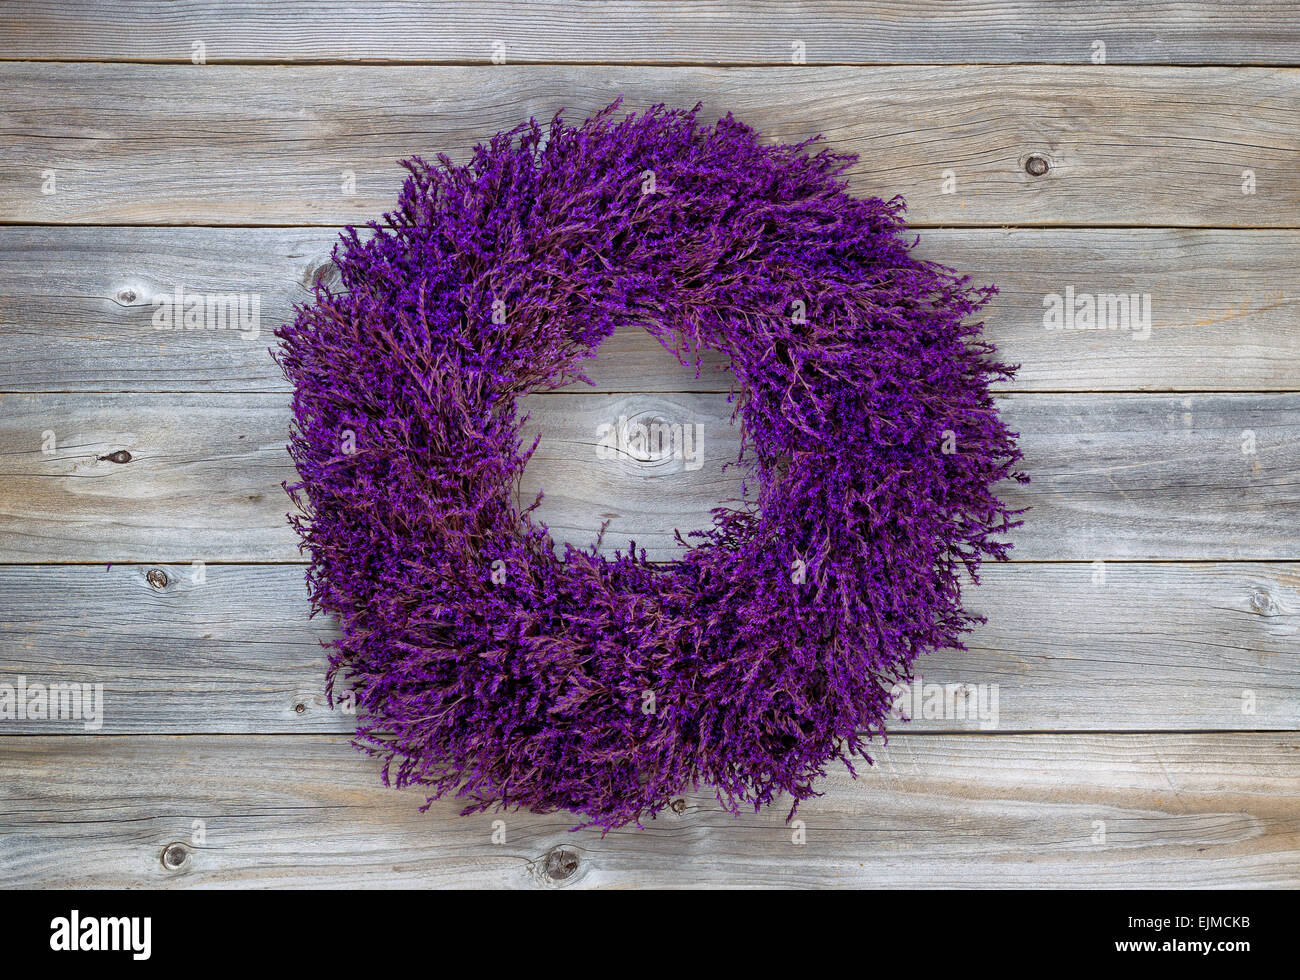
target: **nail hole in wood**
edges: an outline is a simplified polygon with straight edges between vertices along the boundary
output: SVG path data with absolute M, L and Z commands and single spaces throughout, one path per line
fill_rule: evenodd
M 182 843 L 177 842 L 168 845 L 163 851 L 161 859 L 164 868 L 170 871 L 179 871 L 188 864 L 190 857 L 190 849 Z

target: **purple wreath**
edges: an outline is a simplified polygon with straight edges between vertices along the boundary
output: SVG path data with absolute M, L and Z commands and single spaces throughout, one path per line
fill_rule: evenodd
M 988 386 L 1012 375 L 970 320 L 994 291 L 912 255 L 902 201 L 852 198 L 842 175 L 855 159 L 818 143 L 770 144 L 730 116 L 706 126 L 694 111 L 655 109 L 618 119 L 616 103 L 579 126 L 532 121 L 477 147 L 468 166 L 413 160 L 397 207 L 363 237 L 348 227 L 334 252 L 342 287 L 325 287 L 280 331 L 279 361 L 293 387 L 294 524 L 311 556 L 308 581 L 314 609 L 337 616 L 341 634 L 331 652 L 328 693 L 344 678 L 356 697 L 356 745 L 382 757 L 385 784 L 424 786 L 430 802 L 454 790 L 468 813 L 499 807 L 572 811 L 605 830 L 654 815 L 682 792 L 708 783 L 728 810 L 810 798 L 831 760 L 866 759 L 869 739 L 884 735 L 893 685 L 908 681 L 917 654 L 953 646 L 976 619 L 961 608 L 961 576 L 1011 547 L 997 538 L 1019 523 L 992 491 L 1002 478 L 1022 479 L 1014 434 L 1000 421 Z M 612 556 L 556 544 L 518 501 L 520 476 L 537 442 L 524 446 L 516 398 L 586 378 L 579 368 L 620 323 L 641 323 L 688 367 L 708 348 L 729 358 L 745 467 L 758 487 L 753 502 L 718 510 L 678 561 L 655 565 L 633 546 Z

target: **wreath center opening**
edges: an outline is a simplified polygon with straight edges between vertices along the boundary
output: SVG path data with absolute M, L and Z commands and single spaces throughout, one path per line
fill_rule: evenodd
M 524 447 L 540 440 L 521 477 L 518 500 L 522 510 L 543 494 L 540 506 L 530 514 L 534 522 L 547 525 L 558 552 L 567 544 L 586 549 L 599 539 L 601 552 L 608 555 L 634 545 L 653 561 L 675 561 L 694 543 L 688 535 L 712 526 L 714 509 L 742 507 L 756 494 L 746 485 L 744 470 L 733 465 L 739 453 L 741 432 L 728 396 L 733 379 L 722 354 L 700 351 L 699 369 L 684 366 L 645 329 L 620 327 L 581 368 L 594 385 L 578 382 L 557 390 L 526 395 L 519 403 Z

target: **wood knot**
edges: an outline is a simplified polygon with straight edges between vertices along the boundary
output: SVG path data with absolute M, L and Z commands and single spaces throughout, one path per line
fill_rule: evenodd
M 303 714 L 308 709 L 305 703 L 300 701 L 296 703 L 294 707 L 294 711 L 298 714 Z
M 108 461 L 119 464 L 124 464 L 131 461 L 132 455 L 127 451 L 123 449 L 98 457 L 98 461 Z
M 308 289 L 314 289 L 319 284 L 336 291 L 341 282 L 339 271 L 332 259 L 326 258 L 309 264 L 303 276 L 303 285 Z
M 1271 615 L 1276 611 L 1271 597 L 1267 592 L 1262 589 L 1257 589 L 1252 594 L 1250 598 L 1250 603 L 1251 607 L 1257 614 L 1265 616 Z
M 1028 157 L 1024 164 L 1025 171 L 1032 176 L 1037 177 L 1045 175 L 1049 169 L 1049 163 L 1045 157 L 1037 154 L 1033 154 Z
M 190 850 L 184 843 L 174 842 L 165 847 L 161 856 L 161 862 L 164 868 L 170 871 L 178 871 L 187 866 L 190 860 Z
M 684 813 L 687 808 L 686 800 L 679 798 L 672 801 L 669 808 L 674 812 L 678 814 Z
M 169 580 L 167 575 L 162 569 L 154 568 L 149 570 L 146 576 L 148 582 L 155 590 L 163 590 L 168 584 Z
M 138 294 L 131 288 L 123 288 L 117 295 L 118 302 L 123 305 L 130 305 L 135 303 L 138 298 Z
M 575 875 L 579 866 L 579 860 L 576 853 L 568 849 L 557 846 L 546 855 L 544 868 L 546 876 L 552 881 L 557 882 L 566 881 Z

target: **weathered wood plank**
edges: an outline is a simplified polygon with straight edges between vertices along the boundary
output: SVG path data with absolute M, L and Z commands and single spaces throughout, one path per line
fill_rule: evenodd
M 342 711 L 330 711 L 323 694 L 327 655 L 321 645 L 338 634 L 327 618 L 310 619 L 303 565 L 217 565 L 0 566 L 0 681 L 16 685 L 20 676 L 29 682 L 103 685 L 104 712 L 98 720 L 0 720 L 0 734 L 187 732 L 259 733 L 274 732 L 346 732 L 355 727 Z
M 0 394 L 0 561 L 11 563 L 249 561 L 296 560 L 297 541 L 283 520 L 288 505 L 279 485 L 295 476 L 286 452 L 288 414 L 283 395 L 105 394 Z M 1013 537 L 1018 560 L 1177 559 L 1295 560 L 1300 553 L 1300 394 L 1216 395 L 1008 395 L 999 401 L 1006 420 L 1019 433 L 1032 483 L 1003 489 L 1008 504 L 1033 508 Z M 725 395 L 709 394 L 529 395 L 526 434 L 544 435 L 522 481 L 525 500 L 547 491 L 537 514 L 559 539 L 586 546 L 607 518 L 606 549 L 625 547 L 632 537 L 656 560 L 681 554 L 673 533 L 708 525 L 710 509 L 739 495 L 740 474 L 723 465 L 735 457 L 737 440 Z M 703 426 L 703 440 L 689 448 L 698 469 L 684 459 L 597 458 L 598 427 L 620 420 Z M 132 454 L 130 463 L 104 458 L 121 451 Z
M 976 282 L 996 282 L 1001 291 L 985 313 L 986 335 L 1021 372 L 1003 391 L 1161 390 L 1278 390 L 1300 386 L 1300 233 L 1293 231 L 1213 231 L 1166 229 L 933 229 L 920 232 L 919 254 L 970 273 Z M 8 272 L 0 287 L 0 328 L 6 335 L 6 356 L 0 367 L 0 390 L 21 391 L 284 391 L 287 385 L 267 353 L 275 326 L 292 316 L 293 305 L 311 300 L 308 284 L 333 272 L 328 261 L 336 230 L 323 228 L 21 227 L 0 228 L 0 262 Z M 709 359 L 701 376 L 682 367 L 640 328 L 630 327 L 611 337 L 589 369 L 597 391 L 726 391 L 732 382 L 720 356 Z M 1077 293 L 1149 295 L 1150 328 L 1050 331 L 1044 326 L 1045 296 L 1063 296 L 1070 287 Z M 240 294 L 258 298 L 257 329 L 166 331 L 152 327 L 157 298 L 173 297 L 178 287 L 186 294 Z
M 979 586 L 967 588 L 965 605 L 988 620 L 969 634 L 966 650 L 929 654 L 918 666 L 921 698 L 929 685 L 986 685 L 985 717 L 964 710 L 917 712 L 907 700 L 909 722 L 896 722 L 897 731 L 1171 730 L 1300 729 L 1300 566 L 1282 563 L 1112 564 L 1097 568 L 1084 564 L 1007 564 L 988 567 Z M 0 683 L 103 684 L 103 713 L 94 719 L 8 719 L 0 721 L 0 734 L 338 733 L 352 731 L 354 718 L 326 704 L 322 691 L 326 657 L 320 644 L 338 635 L 327 617 L 310 620 L 301 565 L 115 566 L 0 566 Z
M 207 62 L 353 61 L 374 63 L 492 61 L 497 41 L 507 62 L 786 64 L 800 54 L 810 64 L 932 62 L 1089 62 L 1100 39 L 1107 63 L 1206 64 L 1295 64 L 1300 61 L 1300 17 L 1288 3 L 1139 2 L 1078 2 L 1045 8 L 1027 0 L 966 0 L 935 5 L 892 0 L 866 2 L 740 3 L 611 2 L 479 3 L 470 5 L 423 0 L 386 0 L 361 6 L 296 3 L 196 2 L 179 6 L 158 0 L 131 0 L 108 6 L 88 0 L 55 3 L 28 1 L 10 5 L 0 25 L 0 59 L 192 62 L 199 39 Z
M 291 560 L 297 557 L 296 537 L 285 522 L 287 498 L 279 485 L 297 476 L 286 451 L 289 417 L 285 396 L 107 395 L 3 395 L 0 404 L 0 560 L 68 561 L 131 560 L 131 555 L 156 554 L 158 561 Z M 129 454 L 129 463 L 107 458 L 121 452 Z
M 736 818 L 722 811 L 707 791 L 685 795 L 681 814 L 670 812 L 639 830 L 569 832 L 573 818 L 512 813 L 458 817 L 455 802 L 443 800 L 421 815 L 422 794 L 380 788 L 376 762 L 356 755 L 340 736 L 9 738 L 0 741 L 0 780 L 6 788 L 0 847 L 6 883 L 18 887 L 381 887 L 385 886 L 594 887 L 806 886 L 931 887 L 1297 887 L 1300 883 L 1300 826 L 1294 804 L 1300 792 L 1300 741 L 1293 735 L 1243 734 L 896 737 L 856 782 L 836 768 L 824 782 L 826 794 L 801 806 L 798 826 L 786 825 L 784 806 Z M 546 856 L 561 846 L 577 859 L 570 867 Z M 180 868 L 169 872 L 161 859 L 166 849 Z
M 0 263 L 7 273 L 0 285 L 0 327 L 7 351 L 0 372 L 0 390 L 15 390 L 284 391 L 288 387 L 268 353 L 275 327 L 293 316 L 293 304 L 312 301 L 309 286 L 319 277 L 333 277 L 330 252 L 338 233 L 331 229 L 106 228 L 30 226 L 0 228 Z M 235 329 L 222 319 L 223 330 L 161 330 L 152 325 L 162 297 L 174 298 L 177 293 L 244 294 L 250 311 L 256 297 L 257 329 Z
M 0 169 L 0 221 L 29 223 L 338 224 L 367 220 L 391 206 L 403 176 L 396 159 L 445 151 L 463 161 L 472 145 L 533 115 L 545 119 L 564 106 L 576 120 L 623 95 L 630 110 L 658 102 L 689 106 L 701 100 L 710 119 L 729 110 L 774 139 L 800 139 L 823 132 L 836 148 L 862 154 L 850 182 L 856 193 L 906 196 L 917 224 L 1034 224 L 1295 227 L 1300 209 L 1300 150 L 1294 137 L 1300 70 L 1259 68 L 991 67 L 770 68 L 740 69 L 601 67 L 134 66 L 18 62 L 0 65 L 0 87 L 8 94 L 0 121 L 8 135 Z M 1024 165 L 1031 155 L 1041 156 L 1050 169 L 1033 177 Z M 1243 194 L 1243 172 L 1255 174 L 1255 194 Z M 954 193 L 943 193 L 948 172 L 956 180 Z
M 1014 559 L 1295 559 L 1300 555 L 1300 395 L 1009 395 L 998 402 L 1008 425 L 1019 433 L 1031 484 L 1004 486 L 1002 496 L 1012 507 L 1032 507 L 1014 536 Z M 530 429 L 545 436 L 526 471 L 521 492 L 528 501 L 540 489 L 547 494 L 536 514 L 559 539 L 588 545 L 603 519 L 610 520 L 604 546 L 625 548 L 632 537 L 657 558 L 674 556 L 673 530 L 708 526 L 711 507 L 738 496 L 740 477 L 735 468 L 721 469 L 736 453 L 736 430 L 725 423 L 730 407 L 721 395 L 532 395 Z M 596 457 L 597 426 L 625 417 L 631 422 L 703 425 L 703 462 L 694 472 L 677 458 L 640 461 L 623 454 L 610 461 Z M 1248 434 L 1253 433 L 1253 453 L 1243 453 Z

